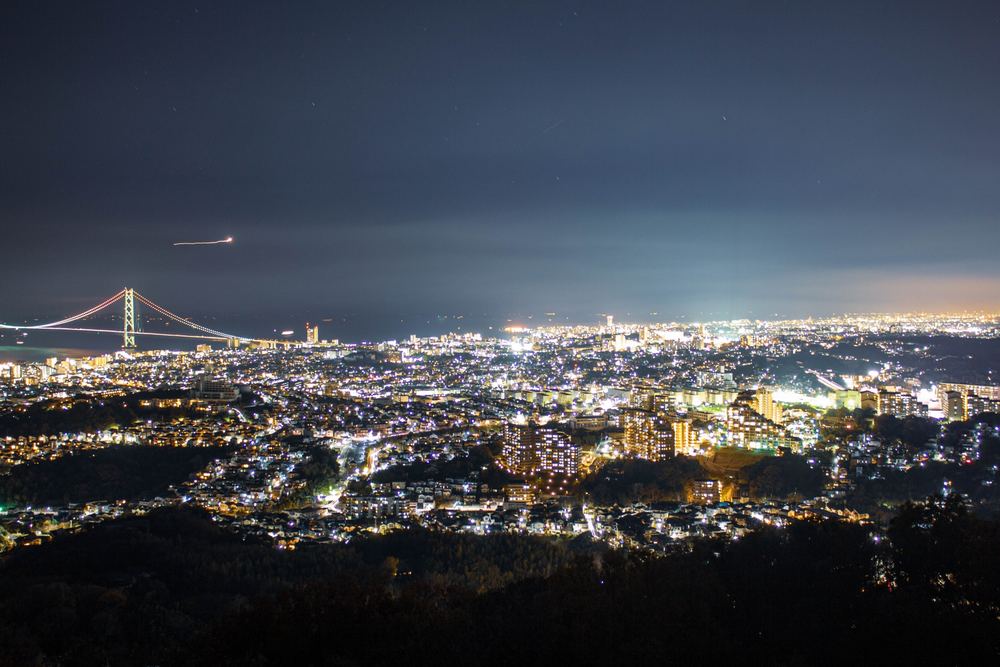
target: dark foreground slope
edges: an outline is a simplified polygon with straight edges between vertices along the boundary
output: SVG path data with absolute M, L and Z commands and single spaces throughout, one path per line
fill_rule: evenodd
M 267 605 L 278 594 L 296 594 L 333 587 L 351 591 L 359 610 L 366 596 L 379 596 L 415 584 L 445 591 L 486 592 L 529 577 L 546 576 L 567 566 L 574 556 L 569 549 L 539 539 L 502 535 L 486 538 L 415 531 L 358 541 L 349 546 L 317 545 L 285 553 L 265 544 L 247 542 L 214 524 L 208 515 L 199 511 L 166 509 L 141 517 L 109 522 L 80 534 L 62 535 L 42 547 L 17 549 L 0 562 L 0 664 L 128 665 L 153 664 L 185 664 L 195 658 L 186 649 L 215 622 L 223 629 L 236 612 L 258 604 Z
M 146 499 L 166 494 L 170 485 L 182 483 L 193 473 L 203 468 L 213 460 L 227 455 L 230 451 L 227 447 L 163 447 L 130 445 L 108 447 L 100 450 L 79 452 L 49 461 L 30 462 L 14 467 L 9 474 L 0 476 L 0 503 L 8 505 L 62 505 L 98 500 L 129 500 Z
M 697 661 L 737 660 L 744 664 L 810 664 L 852 661 L 925 664 L 994 663 L 998 656 L 1000 592 L 998 525 L 968 516 L 957 503 L 906 508 L 891 528 L 892 547 L 855 525 L 800 524 L 781 532 L 764 532 L 730 544 L 699 543 L 692 552 L 654 559 L 518 537 L 478 538 L 418 532 L 287 553 L 244 542 L 216 528 L 204 514 L 166 511 L 109 525 L 8 556 L 0 570 L 0 643 L 6 664 L 120 665 L 167 664 L 235 665 L 530 664 L 682 664 Z

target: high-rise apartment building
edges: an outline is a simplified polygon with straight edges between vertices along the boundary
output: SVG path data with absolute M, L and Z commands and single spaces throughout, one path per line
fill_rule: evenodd
M 801 440 L 790 435 L 783 426 L 768 419 L 753 408 L 751 400 L 737 400 L 727 408 L 726 429 L 723 441 L 727 446 L 751 449 L 771 449 L 782 447 L 798 450 L 801 446 Z M 753 396 L 743 398 L 752 400 Z
M 569 435 L 557 429 L 530 422 L 524 423 L 507 423 L 504 428 L 504 444 L 501 456 L 506 467 L 517 474 L 530 475 L 543 473 L 570 476 L 578 474 L 580 465 L 581 451 L 579 445 L 572 440 Z
M 1000 386 L 963 384 L 961 383 L 942 383 L 938 385 L 939 395 L 948 391 L 958 391 L 964 395 L 973 394 L 982 398 L 986 398 L 1000 402 Z
M 580 447 L 572 441 L 569 435 L 559 430 L 544 427 L 537 429 L 535 438 L 538 455 L 538 472 L 566 476 L 576 475 L 579 471 L 581 454 Z
M 965 398 L 966 410 L 966 419 L 982 413 L 1000 413 L 1000 400 L 979 396 L 973 393 L 969 393 Z
M 967 419 L 967 409 L 966 396 L 960 392 L 955 390 L 951 390 L 940 393 L 941 407 L 946 419 L 950 421 L 960 421 Z
M 687 418 L 677 418 L 671 420 L 671 426 L 674 432 L 674 445 L 675 453 L 690 456 L 696 454 L 698 450 L 698 444 L 695 440 L 695 434 L 692 425 L 692 420 Z
M 623 429 L 623 446 L 626 455 L 656 461 L 664 460 L 673 456 L 675 452 L 675 436 L 673 427 L 668 419 L 651 410 L 647 410 L 636 408 L 626 408 L 621 411 L 621 425 Z
M 758 387 L 752 396 L 751 406 L 756 412 L 774 423 L 779 424 L 783 422 L 783 413 L 781 405 L 775 402 L 773 398 L 773 392 L 768 388 Z
M 883 388 L 879 390 L 878 401 L 878 410 L 880 414 L 894 416 L 898 418 L 903 418 L 911 416 L 926 416 L 928 410 L 926 405 L 918 401 L 914 395 L 909 392 L 898 389 Z
M 962 384 L 958 383 L 941 383 L 938 387 L 938 394 L 946 418 L 950 420 L 963 420 L 985 412 L 1000 412 L 1000 386 Z M 961 410 L 957 407 L 961 404 Z

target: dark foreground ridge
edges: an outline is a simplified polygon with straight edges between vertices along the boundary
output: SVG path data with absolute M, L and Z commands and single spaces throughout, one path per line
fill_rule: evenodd
M 344 665 L 441 664 L 683 664 L 695 661 L 740 661 L 745 664 L 810 664 L 854 661 L 925 664 L 995 663 L 1000 645 L 1000 568 L 1000 524 L 971 516 L 956 498 L 903 507 L 883 540 L 855 524 L 801 522 L 785 530 L 764 530 L 735 542 L 699 542 L 691 549 L 663 557 L 603 551 L 584 541 L 558 542 L 513 535 L 482 537 L 415 531 L 287 552 L 247 542 L 215 526 L 206 514 L 188 510 L 159 510 L 140 518 L 127 518 L 7 556 L 0 566 L 0 639 L 6 665 Z
M 32 462 L 14 467 L 9 474 L 0 476 L 0 504 L 39 506 L 89 502 L 97 499 L 124 500 L 148 499 L 167 494 L 171 485 L 183 482 L 193 473 L 205 467 L 210 462 L 232 452 L 228 447 L 160 447 L 131 445 L 127 446 L 112 446 L 101 450 L 78 452 L 55 460 Z

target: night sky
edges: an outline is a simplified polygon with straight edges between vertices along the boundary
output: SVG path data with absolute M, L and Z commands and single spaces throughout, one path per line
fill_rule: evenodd
M 33 2 L 0 5 L 0 322 L 69 315 L 127 285 L 176 310 L 245 335 L 326 319 L 323 337 L 397 336 L 435 325 L 494 323 L 550 312 L 590 323 L 606 312 L 635 321 L 916 309 L 952 310 L 1000 306 L 1000 2 L 370 2 L 335 3 Z M 228 237 L 232 246 L 173 247 L 174 242 Z

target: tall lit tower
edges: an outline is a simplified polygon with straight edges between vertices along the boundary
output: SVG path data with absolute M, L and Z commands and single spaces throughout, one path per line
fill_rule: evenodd
M 124 293 L 124 315 L 123 338 L 123 349 L 136 349 L 135 334 L 135 315 L 134 292 L 133 288 L 125 288 Z

